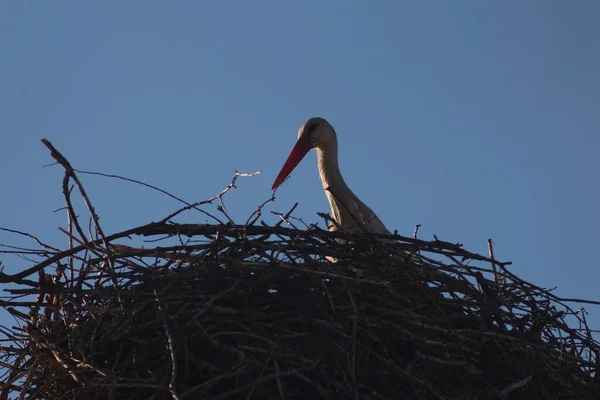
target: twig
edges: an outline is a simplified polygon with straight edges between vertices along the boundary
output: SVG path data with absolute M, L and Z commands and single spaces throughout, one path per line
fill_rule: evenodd
M 413 232 L 413 238 L 416 239 L 417 239 L 418 232 L 421 225 L 422 224 L 416 224 Z
M 222 221 L 203 210 L 198 208 L 198 206 L 212 203 L 214 200 L 219 199 L 224 195 L 231 189 L 236 187 L 235 184 L 239 177 L 252 177 L 261 173 L 259 171 L 252 173 L 241 173 L 235 170 L 235 174 L 230 183 L 218 194 L 213 196 L 206 200 L 186 205 L 185 207 L 179 209 L 163 218 L 159 223 L 165 223 L 169 221 L 176 216 L 185 211 L 193 208 L 199 211 L 212 218 L 219 223 L 223 225 Z
M 519 388 L 524 386 L 530 382 L 532 378 L 532 375 L 530 375 L 526 377 L 507 386 L 500 392 L 498 396 L 502 399 L 503 399 L 507 398 L 510 393 L 515 390 Z
M 97 231 L 103 240 L 106 249 L 108 249 L 108 243 L 100 226 L 98 217 L 91 203 L 83 186 L 79 180 L 73 168 L 68 160 L 46 139 L 41 139 L 42 143 L 51 151 L 51 155 L 65 170 L 65 175 L 72 178 L 78 188 L 92 218 Z
M 168 326 L 164 311 L 160 303 L 159 297 L 155 287 L 153 288 L 154 296 L 154 300 L 162 321 L 167 340 L 166 339 L 167 350 L 169 354 L 171 367 L 171 375 L 169 385 L 169 389 L 171 393 L 174 400 L 181 400 L 176 387 L 177 377 L 177 363 L 175 355 L 174 344 L 173 338 Z

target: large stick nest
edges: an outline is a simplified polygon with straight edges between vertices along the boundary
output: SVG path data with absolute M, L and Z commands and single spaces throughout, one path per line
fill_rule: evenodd
M 600 346 L 585 322 L 585 311 L 567 305 L 578 301 L 564 299 L 518 278 L 507 269 L 507 263 L 468 252 L 459 244 L 395 236 L 396 243 L 380 242 L 376 237 L 331 233 L 312 226 L 302 229 L 256 225 L 262 207 L 244 224 L 186 225 L 170 222 L 180 212 L 209 202 L 191 204 L 160 221 L 106 236 L 74 170 L 49 142 L 45 142 L 66 172 L 63 189 L 71 222 L 65 231 L 72 244 L 66 249 L 54 249 L 38 240 L 41 261 L 15 275 L 0 274 L 9 294 L 1 303 L 21 324 L 3 332 L 0 398 L 57 399 L 377 399 L 406 398 L 433 399 L 505 399 L 600 398 L 600 385 L 597 373 Z M 73 179 L 90 211 L 94 237 L 84 234 L 72 205 L 69 181 Z M 143 248 L 120 244 L 124 239 L 151 238 Z M 291 212 L 281 215 L 282 221 L 291 222 Z M 221 200 L 223 192 L 210 200 Z

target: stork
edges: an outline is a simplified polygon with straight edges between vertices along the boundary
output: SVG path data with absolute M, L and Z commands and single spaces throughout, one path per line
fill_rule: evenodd
M 272 190 L 276 189 L 290 174 L 311 149 L 316 149 L 319 175 L 330 206 L 333 223 L 328 229 L 332 231 L 341 230 L 352 233 L 374 233 L 391 234 L 375 213 L 356 196 L 346 184 L 341 174 L 338 163 L 338 145 L 336 132 L 330 123 L 323 118 L 315 117 L 307 120 L 300 128 L 298 132 L 298 140 L 288 157 L 279 174 L 273 183 Z

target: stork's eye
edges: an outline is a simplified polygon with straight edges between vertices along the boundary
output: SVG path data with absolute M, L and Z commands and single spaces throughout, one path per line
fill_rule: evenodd
M 318 124 L 313 124 L 308 127 L 308 133 L 312 133 L 318 128 Z

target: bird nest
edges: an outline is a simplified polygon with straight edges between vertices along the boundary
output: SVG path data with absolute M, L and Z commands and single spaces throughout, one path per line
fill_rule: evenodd
M 44 259 L 14 275 L 0 274 L 7 293 L 1 305 L 19 321 L 19 326 L 2 329 L 0 399 L 379 399 L 402 398 L 437 399 L 503 399 L 600 398 L 597 372 L 600 347 L 586 323 L 584 309 L 575 310 L 571 305 L 584 300 L 563 299 L 512 274 L 502 262 L 466 251 L 461 245 L 438 240 L 428 241 L 395 235 L 393 244 L 371 236 L 327 232 L 312 225 L 299 229 L 281 226 L 296 223 L 291 212 L 280 213 L 281 222 L 270 227 L 258 223 L 263 205 L 243 224 L 177 224 L 171 221 L 183 211 L 219 201 L 235 182 L 209 201 L 190 204 L 160 221 L 106 236 L 74 168 L 49 143 L 45 142 L 66 172 L 63 187 L 70 223 L 64 231 L 72 244 L 66 249 L 55 249 L 25 233 L 39 244 L 40 250 L 22 250 L 23 254 L 36 254 Z M 85 234 L 73 208 L 69 182 L 74 181 L 90 211 L 94 237 Z M 145 247 L 124 245 L 123 239 L 145 239 Z M 219 214 L 228 215 L 222 203 L 218 205 Z

